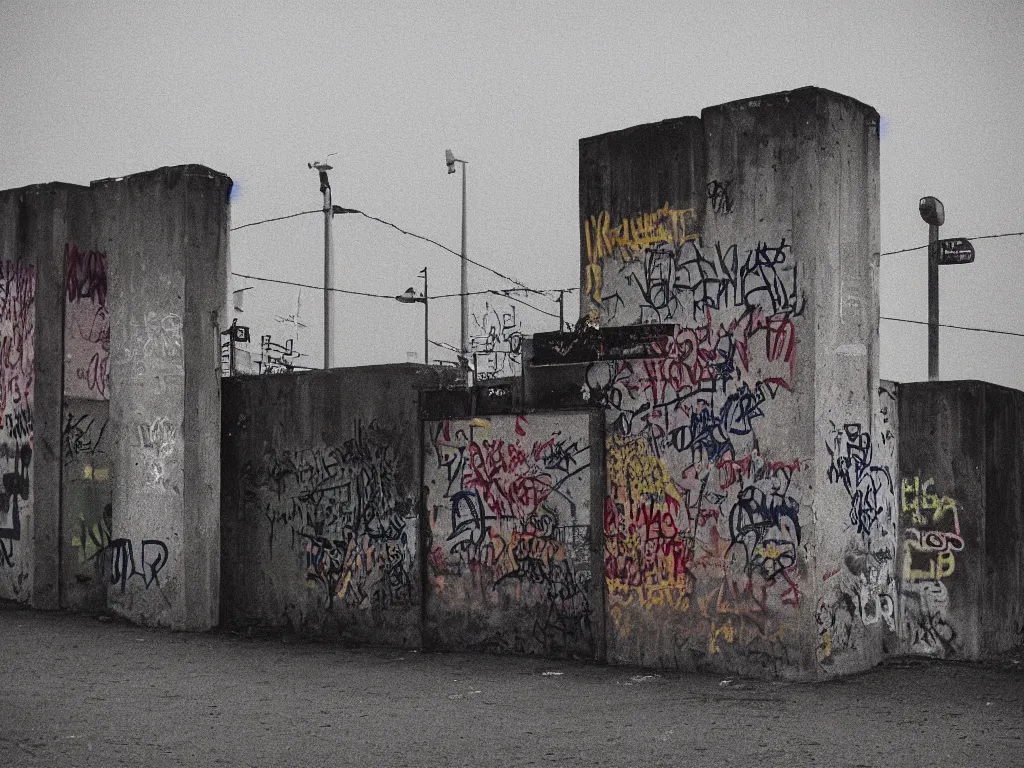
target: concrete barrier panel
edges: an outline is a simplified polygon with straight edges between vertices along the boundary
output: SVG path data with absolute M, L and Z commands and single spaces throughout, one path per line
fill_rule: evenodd
M 424 480 L 430 546 L 427 567 L 426 642 L 429 647 L 472 649 L 594 658 L 601 654 L 601 613 L 600 506 L 592 503 L 595 470 L 592 465 L 592 422 L 598 414 L 565 412 L 558 414 L 523 414 L 448 420 L 425 423 Z
M 442 384 L 445 375 L 437 369 L 408 364 L 225 379 L 223 484 L 223 622 L 229 626 L 288 625 L 305 634 L 411 647 L 420 646 L 421 602 L 419 504 L 420 450 L 418 408 L 418 390 Z

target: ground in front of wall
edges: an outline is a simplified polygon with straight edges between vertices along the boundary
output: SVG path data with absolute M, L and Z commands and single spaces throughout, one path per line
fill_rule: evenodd
M 737 765 L 778 766 L 1007 766 L 1024 764 L 1024 652 L 987 664 L 956 664 L 910 660 L 894 661 L 866 674 L 819 684 L 770 683 L 484 654 L 428 654 L 390 649 L 356 649 L 265 634 L 189 634 L 150 630 L 83 616 L 0 607 L 0 766 L 283 766 L 517 766 L 540 765 L 621 766 Z

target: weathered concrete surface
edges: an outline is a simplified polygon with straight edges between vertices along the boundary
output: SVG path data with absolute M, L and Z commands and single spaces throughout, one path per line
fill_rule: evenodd
M 414 647 L 419 645 L 422 603 L 419 489 L 422 458 L 418 408 L 420 389 L 443 387 L 455 372 L 414 364 L 403 364 L 224 379 L 222 524 L 223 528 L 222 621 L 227 625 L 290 625 L 300 632 Z
M 3 489 L 0 517 L 0 597 L 28 601 L 38 608 L 104 606 L 111 581 L 118 611 L 136 621 L 185 628 L 209 628 L 216 620 L 219 474 L 219 325 L 224 315 L 227 272 L 227 177 L 198 166 L 184 166 L 94 183 L 90 188 L 55 183 L 0 192 L 0 278 L 3 282 L 0 330 L 3 345 L 0 404 Z
M 429 544 L 424 640 L 428 648 L 476 649 L 597 659 L 603 657 L 602 499 L 602 459 L 603 433 L 600 412 L 574 412 L 488 416 L 425 423 L 424 478 Z
M 246 639 L 244 635 L 171 633 L 65 615 L 0 611 L 0 647 L 17 651 L 0 675 L 0 765 L 23 768 L 141 766 L 157 768 L 200 765 L 306 767 L 329 765 L 432 766 L 749 766 L 889 768 L 895 754 L 904 768 L 1018 766 L 1024 739 L 1024 655 L 985 666 L 936 662 L 889 666 L 861 675 L 814 685 L 738 681 L 723 686 L 721 676 L 644 673 L 638 669 L 487 655 L 431 654 L 292 642 L 290 638 Z
M 901 384 L 900 411 L 901 540 L 900 583 L 901 613 L 900 638 L 903 652 L 955 658 L 979 659 L 1024 642 L 1024 502 L 1021 491 L 1024 478 L 1024 393 L 980 381 L 959 381 Z
M 60 558 L 61 419 L 64 285 L 63 257 L 66 240 L 88 230 L 88 189 L 68 184 L 47 184 L 0 192 L 0 280 L 3 284 L 0 305 L 0 338 L 3 346 L 0 374 L 0 468 L 4 486 L 0 499 L 0 597 L 29 602 L 36 608 L 56 608 L 59 602 Z
M 590 402 L 606 407 L 608 500 L 605 531 L 610 660 L 666 668 L 704 667 L 745 673 L 806 678 L 867 668 L 881 659 L 885 623 L 892 622 L 893 488 L 877 436 L 878 115 L 873 109 L 839 94 L 811 88 L 705 108 L 700 119 L 684 118 L 580 140 L 581 312 L 593 325 L 672 324 L 649 358 L 594 362 L 585 373 Z
M 61 607 L 93 611 L 106 610 L 107 590 L 111 576 L 110 550 L 112 517 L 113 435 L 109 427 L 109 401 L 103 399 L 66 397 L 64 402 L 63 469 L 61 496 Z
M 91 247 L 106 253 L 108 282 L 110 429 L 116 437 L 112 449 L 111 583 L 107 598 L 114 611 L 135 622 L 201 630 L 216 625 L 219 599 L 220 325 L 226 325 L 227 235 L 229 178 L 201 166 L 182 166 L 93 183 L 95 210 Z

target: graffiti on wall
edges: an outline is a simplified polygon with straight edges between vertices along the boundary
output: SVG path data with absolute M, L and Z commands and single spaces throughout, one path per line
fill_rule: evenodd
M 515 305 L 509 304 L 507 308 L 492 306 L 488 301 L 484 306 L 483 313 L 473 313 L 470 342 L 478 380 L 518 375 L 522 366 L 522 325 L 517 316 Z
M 292 450 L 270 447 L 260 461 L 247 463 L 243 468 L 243 497 L 247 514 L 260 514 L 269 527 L 269 548 L 284 536 L 289 547 L 297 553 L 306 583 L 321 589 L 327 609 L 339 601 L 342 606 L 365 610 L 381 610 L 410 604 L 414 593 L 413 559 L 416 551 L 415 504 L 412 496 L 402 490 L 401 471 L 393 447 L 394 437 L 376 424 L 357 423 L 354 437 L 339 444 Z
M 671 209 L 667 203 L 664 207 L 656 211 L 621 220 L 614 224 L 610 214 L 605 211 L 588 218 L 584 224 L 584 239 L 587 260 L 584 273 L 585 291 L 595 303 L 601 304 L 604 284 L 605 261 L 629 263 L 644 255 L 653 248 L 660 248 L 665 245 L 671 248 L 677 248 L 685 243 L 697 240 L 698 236 L 693 231 L 697 214 L 691 209 Z
M 65 248 L 66 269 L 65 350 L 66 358 L 65 395 L 90 399 L 107 399 L 110 332 L 110 324 L 107 306 L 107 256 L 103 252 L 79 249 L 76 245 L 68 243 Z
M 668 337 L 653 344 L 651 359 L 593 363 L 586 372 L 590 400 L 605 407 L 609 427 L 606 448 L 608 494 L 605 512 L 605 573 L 609 596 L 609 614 L 621 643 L 633 634 L 636 612 L 674 611 L 673 621 L 696 651 L 710 656 L 732 645 L 748 652 L 783 653 L 780 642 L 785 621 L 801 602 L 799 575 L 802 547 L 799 490 L 809 463 L 760 437 L 764 420 L 793 406 L 797 348 L 796 320 L 805 308 L 791 242 L 785 239 L 703 246 L 698 239 L 693 212 L 665 209 L 612 225 L 606 213 L 586 221 L 587 288 L 603 322 L 614 324 L 671 323 L 677 327 Z M 707 189 L 722 214 L 732 208 L 728 185 Z
M 950 612 L 950 602 L 947 585 L 956 572 L 957 556 L 964 550 L 965 544 L 960 527 L 960 506 L 954 498 L 938 493 L 934 478 L 903 477 L 901 485 L 901 512 L 904 535 L 902 558 L 903 577 L 901 587 L 903 634 L 909 652 L 941 656 L 958 651 L 957 634 Z
M 831 424 L 826 445 L 829 461 L 825 476 L 829 483 L 840 488 L 849 505 L 845 511 L 848 535 L 845 542 L 840 566 L 826 573 L 823 578 L 826 583 L 816 612 L 819 640 L 816 657 L 824 666 L 833 663 L 840 652 L 859 649 L 864 628 L 883 622 L 889 630 L 896 630 L 896 587 L 894 565 L 896 556 L 894 488 L 890 471 L 895 447 L 888 419 L 889 412 L 895 405 L 895 394 L 884 387 L 878 391 L 881 402 L 877 433 L 881 437 L 873 440 L 871 432 L 858 423 Z
M 174 481 L 180 473 L 172 460 L 178 450 L 178 439 L 180 427 L 165 417 L 158 418 L 138 424 L 139 456 L 142 461 L 145 486 L 149 489 L 166 492 L 170 491 L 180 493 L 180 485 Z
M 564 419 L 520 415 L 457 422 L 445 421 L 430 426 L 430 454 L 427 458 L 428 516 L 433 545 L 429 555 L 429 571 L 436 599 L 458 614 L 475 614 L 474 624 L 489 627 L 480 643 L 519 652 L 559 652 L 589 649 L 593 640 L 592 609 L 589 593 L 591 582 L 588 419 L 584 416 L 575 416 L 575 429 Z M 497 607 L 511 601 L 530 622 L 492 623 Z
M 731 192 L 732 180 L 721 181 L 717 180 L 713 180 L 706 185 L 706 195 L 710 209 L 713 213 L 720 214 L 727 214 L 732 211 L 734 203 Z
M 127 323 L 127 337 L 129 344 L 123 351 L 123 358 L 131 374 L 136 377 L 157 374 L 163 376 L 182 376 L 183 336 L 183 325 L 181 316 L 176 313 L 160 312 L 149 310 L 144 315 L 130 317 Z
M 692 211 L 671 211 L 667 207 L 632 224 L 628 218 L 612 229 L 607 213 L 591 218 L 585 225 L 587 258 L 586 279 L 588 295 L 598 311 L 602 324 L 676 323 L 685 326 L 699 325 L 707 314 L 743 307 L 771 318 L 782 313 L 790 316 L 802 314 L 802 298 L 797 289 L 798 275 L 791 244 L 784 239 L 759 241 L 748 247 L 718 242 L 703 247 L 693 230 Z
M 36 272 L 33 266 L 20 262 L 0 261 L 0 416 L 2 420 L 0 433 L 0 568 L 14 567 L 16 558 L 15 548 L 22 535 L 22 512 L 31 503 L 30 470 L 33 453 L 32 408 L 34 377 L 34 331 Z

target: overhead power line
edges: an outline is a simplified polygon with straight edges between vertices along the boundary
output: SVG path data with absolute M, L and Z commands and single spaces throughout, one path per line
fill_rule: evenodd
M 347 209 L 346 212 L 357 213 L 369 219 L 389 226 L 406 235 L 426 241 L 460 258 L 464 258 L 467 262 L 492 273 L 519 286 L 524 290 L 541 295 L 552 300 L 541 291 L 529 287 L 516 279 L 482 263 L 461 254 L 431 238 L 408 231 L 391 222 L 365 213 L 355 209 Z
M 253 280 L 306 288 L 318 291 L 323 291 L 325 287 L 314 285 L 291 281 L 261 277 L 235 272 L 230 273 L 235 276 Z M 394 300 L 396 295 L 380 294 L 348 290 L 337 288 L 330 288 L 329 291 L 343 294 Z
M 322 209 L 315 209 L 317 210 L 304 211 L 288 215 L 252 222 L 234 227 L 229 230 L 234 231 L 245 228 L 258 225 L 269 223 L 304 215 L 315 213 L 323 213 Z
M 940 327 L 967 331 L 1006 335 L 1020 337 L 1024 337 L 1024 333 L 994 329 L 963 326 L 951 324 L 939 323 Z M 880 319 L 911 324 L 923 325 L 926 326 L 930 324 L 926 321 L 914 320 L 910 319 L 885 316 L 880 316 Z
M 506 295 L 518 289 L 506 289 L 502 290 L 489 290 L 469 292 L 465 295 L 477 295 L 490 294 L 502 296 L 510 301 L 522 304 L 540 313 L 556 319 L 558 315 L 551 313 L 515 296 Z M 286 285 L 320 291 L 325 289 L 321 286 L 292 281 L 260 277 L 237 272 L 230 273 L 238 277 L 264 282 Z M 329 291 L 347 295 L 394 300 L 397 296 L 390 294 L 382 294 L 335 288 L 330 288 Z M 463 294 L 455 293 L 428 297 L 432 300 L 446 298 L 461 297 Z
M 1016 236 L 1024 236 L 1024 232 L 1012 232 L 963 238 L 961 238 L 969 241 Z M 881 253 L 882 256 L 899 254 L 912 252 L 920 250 L 927 249 L 929 245 L 925 244 L 919 246 Z
M 492 273 L 519 286 L 523 290 L 541 295 L 550 300 L 556 301 L 542 291 L 531 288 L 520 281 L 489 266 L 459 253 L 437 241 L 425 236 L 412 232 L 384 219 L 370 215 L 357 209 L 334 206 L 335 213 L 347 213 L 358 214 L 366 218 L 393 228 L 401 233 L 424 241 L 434 245 L 459 258 L 465 258 L 467 262 Z M 323 212 L 323 209 L 299 212 L 294 214 L 266 219 L 233 227 L 230 231 L 234 231 L 248 227 L 265 224 L 309 214 Z

